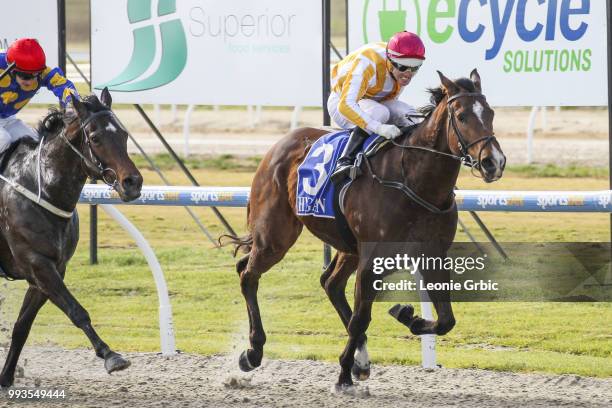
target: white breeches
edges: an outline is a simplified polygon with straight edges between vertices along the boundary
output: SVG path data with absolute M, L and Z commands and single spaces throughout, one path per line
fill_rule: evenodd
M 37 141 L 39 137 L 36 131 L 19 119 L 12 117 L 7 118 L 0 118 L 0 153 L 4 152 L 13 142 L 25 137 L 29 137 Z
M 401 127 L 408 126 L 420 122 L 421 118 L 410 118 L 409 115 L 417 115 L 418 113 L 414 107 L 396 99 L 379 102 L 369 99 L 363 99 L 358 102 L 361 109 L 373 119 L 385 124 L 392 124 Z M 339 98 L 333 91 L 328 99 L 327 106 L 330 115 L 333 120 L 341 129 L 350 129 L 356 126 L 351 122 L 338 111 Z

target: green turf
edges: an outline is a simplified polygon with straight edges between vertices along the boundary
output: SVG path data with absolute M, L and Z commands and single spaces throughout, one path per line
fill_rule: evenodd
M 457 325 L 451 333 L 438 339 L 438 361 L 446 367 L 470 367 L 526 372 L 571 373 L 588 376 L 612 377 L 612 309 L 608 303 L 454 303 Z M 120 208 L 143 233 L 155 250 L 165 273 L 171 297 L 178 349 L 188 352 L 207 354 L 240 350 L 247 346 L 248 320 L 229 248 L 213 249 L 182 208 L 124 207 Z M 80 206 L 81 242 L 67 273 L 68 286 L 89 312 L 98 331 L 110 345 L 120 350 L 159 351 L 156 289 L 144 258 L 126 233 L 100 212 L 100 265 L 88 265 L 88 210 Z M 318 283 L 322 260 L 322 244 L 306 231 L 284 260 L 263 277 L 260 284 L 260 304 L 268 339 L 266 357 L 315 359 L 336 362 L 346 340 L 344 328 Z M 609 216 L 604 214 L 561 214 L 481 213 L 483 219 L 500 241 L 609 241 Z M 419 340 L 386 314 L 389 303 L 376 303 L 369 332 L 370 356 L 375 363 L 418 364 L 420 360 Z M 487 185 L 463 172 L 458 184 L 463 188 L 576 190 L 607 189 L 607 179 L 597 176 L 533 178 L 531 172 L 509 171 L 500 182 Z M 87 339 L 53 305 L 45 305 L 34 327 L 30 343 L 45 344 L 49 342 L 67 347 L 88 347 Z M 204 185 L 249 185 L 253 174 L 251 168 L 238 165 L 231 171 L 203 166 L 193 172 Z M 22 282 L 9 285 L 10 308 L 2 309 L 13 321 L 19 299 L 25 288 Z M 233 226 L 241 232 L 245 229 L 245 209 L 222 209 Z M 197 208 L 197 212 L 216 235 L 221 232 L 220 224 L 209 209 Z M 167 174 L 175 184 L 188 184 L 183 176 L 172 168 Z M 484 239 L 468 215 L 461 212 L 461 217 L 477 236 Z M 161 184 L 153 172 L 145 170 L 146 184 Z M 224 163 L 233 159 L 226 157 L 217 159 Z M 467 240 L 460 231 L 457 239 Z

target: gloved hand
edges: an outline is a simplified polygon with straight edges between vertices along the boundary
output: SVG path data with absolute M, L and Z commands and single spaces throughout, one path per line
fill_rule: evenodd
M 397 126 L 393 125 L 386 124 L 382 124 L 377 128 L 376 133 L 379 135 L 387 139 L 394 139 L 399 136 L 401 135 L 401 131 Z

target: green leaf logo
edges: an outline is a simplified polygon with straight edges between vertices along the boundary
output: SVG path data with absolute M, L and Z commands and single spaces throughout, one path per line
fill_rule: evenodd
M 406 30 L 406 25 L 407 11 L 402 6 L 402 0 L 397 0 L 396 5 L 396 9 L 387 8 L 387 3 L 393 3 L 390 1 L 382 0 L 382 10 L 378 10 L 380 40 L 387 42 L 395 33 Z M 364 41 L 366 43 L 370 42 L 368 35 L 367 25 L 368 23 L 368 11 L 371 0 L 365 0 L 362 21 Z M 415 8 L 417 25 L 416 30 L 411 30 L 420 36 L 421 30 L 421 17 L 419 1 L 417 0 L 413 0 Z
M 187 59 L 187 43 L 185 33 L 180 18 L 158 24 L 161 36 L 161 59 L 157 70 L 148 77 L 136 80 L 148 70 L 153 63 L 156 50 L 155 25 L 146 26 L 134 29 L 132 33 L 134 44 L 132 55 L 129 62 L 123 71 L 113 79 L 94 88 L 98 89 L 109 88 L 109 90 L 126 92 L 141 91 L 156 88 L 170 83 L 180 75 L 186 65 Z M 128 0 L 127 8 L 128 18 L 131 24 L 151 19 L 151 0 Z M 176 12 L 176 0 L 159 0 L 157 10 L 157 16 L 169 15 Z

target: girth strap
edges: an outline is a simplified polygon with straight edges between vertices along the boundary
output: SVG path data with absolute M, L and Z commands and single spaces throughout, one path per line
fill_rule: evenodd
M 425 200 L 422 198 L 407 186 L 399 182 L 381 179 L 374 173 L 369 160 L 367 157 L 363 157 L 367 167 L 373 179 L 383 186 L 393 188 L 399 190 L 422 207 L 435 214 L 445 214 L 454 210 L 456 206 L 456 203 L 454 199 L 454 192 L 451 193 L 452 199 L 451 205 L 445 209 L 441 209 Z

